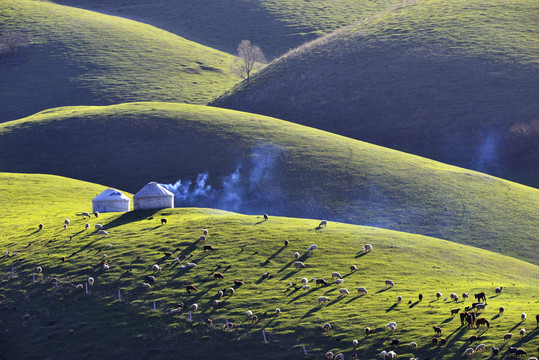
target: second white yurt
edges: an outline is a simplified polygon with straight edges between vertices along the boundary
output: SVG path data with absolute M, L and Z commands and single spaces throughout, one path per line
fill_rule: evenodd
M 173 208 L 174 206 L 174 194 L 159 184 L 155 182 L 150 182 L 144 186 L 141 190 L 134 195 L 134 210 L 156 209 Z
M 92 200 L 93 212 L 105 213 L 108 212 L 125 212 L 130 211 L 130 199 L 119 191 L 115 189 L 109 189 L 111 188 L 105 190 L 100 194 Z

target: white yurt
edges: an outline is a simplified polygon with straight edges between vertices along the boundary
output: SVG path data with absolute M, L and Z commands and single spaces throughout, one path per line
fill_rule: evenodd
M 130 211 L 130 199 L 119 191 L 115 189 L 109 189 L 111 188 L 105 190 L 100 194 L 92 200 L 93 207 L 93 211 L 102 213 L 109 212 L 125 212 Z
M 159 184 L 155 182 L 150 182 L 144 186 L 141 190 L 134 195 L 134 210 L 157 209 L 174 208 L 174 194 Z

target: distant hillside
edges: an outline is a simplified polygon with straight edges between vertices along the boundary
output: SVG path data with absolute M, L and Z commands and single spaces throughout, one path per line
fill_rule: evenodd
M 103 107 L 70 107 L 48 110 L 30 117 L 0 125 L 0 171 L 57 174 L 124 189 L 134 193 L 151 180 L 170 184 L 182 206 L 212 207 L 250 214 L 264 214 L 313 218 L 367 225 L 426 235 L 472 245 L 539 263 L 539 254 L 534 250 L 539 239 L 537 228 L 539 221 L 539 190 L 485 175 L 272 118 L 216 108 L 192 105 L 163 103 L 134 103 Z
M 0 1 L 0 33 L 22 32 L 29 38 L 31 45 L 22 49 L 15 58 L 0 59 L 0 68 L 2 108 L 0 112 L 0 122 L 12 120 L 52 107 L 71 105 L 105 105 L 128 101 L 153 100 L 204 104 L 234 84 L 238 80 L 229 73 L 229 64 L 232 58 L 227 54 L 197 44 L 151 26 L 132 21 L 41 1 L 18 0 L 14 1 Z
M 375 359 L 382 350 L 393 350 L 402 358 L 416 357 L 449 360 L 459 358 L 470 343 L 469 336 L 479 335 L 488 350 L 474 357 L 483 359 L 491 356 L 491 345 L 501 349 L 500 359 L 508 359 L 508 346 L 517 346 L 533 354 L 539 343 L 534 317 L 539 294 L 538 267 L 509 257 L 475 248 L 428 237 L 333 222 L 319 229 L 317 220 L 274 217 L 248 216 L 210 209 L 191 208 L 100 214 L 98 218 L 83 219 L 76 214 L 90 209 L 90 199 L 100 186 L 55 176 L 0 173 L 0 198 L 11 200 L 3 203 L 3 212 L 17 216 L 0 217 L 0 319 L 3 329 L 1 355 L 9 359 L 60 359 L 75 353 L 79 359 L 111 358 L 123 359 L 138 358 L 165 359 L 176 358 L 181 347 L 181 358 L 204 359 L 320 359 L 328 351 L 345 353 L 347 360 L 354 352 L 366 359 Z M 473 293 L 486 292 L 488 306 L 479 315 L 491 321 L 489 330 L 462 327 L 458 316 L 450 316 L 450 309 L 463 309 L 474 301 Z M 440 325 L 447 342 L 444 346 L 432 346 L 433 324 Z M 295 269 L 293 253 L 297 251 L 306 268 Z M 93 227 L 101 223 L 110 235 L 99 237 Z M 205 242 L 197 241 L 203 229 L 210 231 Z M 393 321 L 398 324 L 394 333 L 390 332 L 385 325 Z M 313 278 L 324 278 L 329 285 L 317 286 Z M 89 276 L 95 280 L 85 295 L 85 285 Z M 321 295 L 329 298 L 327 305 L 320 305 L 317 300 Z M 310 289 L 301 290 L 301 278 L 306 278 Z M 337 286 L 333 272 L 339 272 L 343 283 Z M 360 249 L 368 242 L 374 251 L 366 253 Z M 185 289 L 189 283 L 198 290 L 189 295 Z M 323 323 L 331 323 L 332 331 L 322 332 Z M 504 342 L 503 335 L 508 332 L 515 334 L 510 341 Z M 356 289 L 362 285 L 368 293 L 360 296 Z M 223 280 L 214 280 L 214 271 L 223 274 Z M 246 314 L 248 310 L 258 317 L 255 323 Z M 448 298 L 451 293 L 459 294 L 457 303 Z M 65 218 L 72 220 L 65 231 L 62 226 Z M 524 311 L 530 318 L 522 323 L 520 316 Z M 305 251 L 312 244 L 319 246 L 314 252 Z M 386 278 L 394 281 L 394 287 L 385 286 Z M 203 251 L 203 245 L 211 245 L 215 251 Z M 158 264 L 162 271 L 152 272 L 153 264 Z M 417 342 L 417 350 L 411 350 L 408 343 Z M 170 313 L 178 304 L 184 304 L 175 314 Z M 520 327 L 527 330 L 525 337 L 518 334 Z M 243 285 L 234 285 L 234 279 L 243 279 Z M 495 294 L 495 287 L 503 287 L 502 294 Z M 463 292 L 470 292 L 470 299 L 462 299 Z M 347 289 L 350 295 L 341 295 L 339 289 Z M 222 298 L 217 295 L 220 289 L 227 290 Z M 502 316 L 498 310 L 501 305 L 507 309 Z M 400 340 L 400 346 L 390 345 L 394 339 Z M 37 223 L 44 223 L 44 229 L 38 232 Z M 356 265 L 358 271 L 350 272 L 350 265 Z M 352 339 L 358 340 L 357 350 L 352 345 Z M 367 326 L 373 330 L 371 334 L 364 334 Z M 161 225 L 160 218 L 167 218 L 167 224 Z M 232 329 L 229 334 L 226 329 L 227 320 Z M 443 293 L 439 300 L 434 294 L 439 291 Z M 58 286 L 50 281 L 57 276 Z M 285 247 L 284 238 L 291 242 Z
M 460 166 L 474 169 L 539 187 L 539 143 L 511 128 L 518 123 L 528 124 L 539 117 L 539 17 L 539 2 L 520 0 L 509 3 L 505 1 L 451 0 L 430 0 L 409 2 L 305 45 L 289 53 L 263 70 L 252 82 L 249 88 L 241 84 L 215 101 L 213 105 L 272 116 Z M 539 131 L 535 132 L 533 139 L 539 139 Z M 525 141 L 529 146 L 520 146 Z
M 272 59 L 308 41 L 363 19 L 388 7 L 403 2 L 399 0 L 361 1 L 345 0 L 330 2 L 322 0 L 257 0 L 247 1 L 225 0 L 221 1 L 215 0 L 190 1 L 186 0 L 156 0 L 152 1 L 132 0 L 128 2 L 116 0 L 58 0 L 54 2 L 134 19 L 147 23 L 213 48 L 235 54 L 237 46 L 241 40 L 247 39 L 260 46 L 268 58 Z

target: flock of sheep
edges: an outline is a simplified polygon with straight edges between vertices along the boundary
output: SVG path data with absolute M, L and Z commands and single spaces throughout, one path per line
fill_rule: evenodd
M 487 305 L 485 292 L 481 292 L 474 295 L 477 301 L 472 303 L 461 312 L 461 308 L 451 309 L 451 316 L 460 315 L 461 325 L 470 328 L 490 328 L 490 323 L 485 317 L 478 317 L 479 313 L 485 309 Z M 226 287 L 218 291 L 217 298 L 211 303 L 215 307 L 219 307 L 222 303 L 221 299 L 226 294 L 233 295 L 244 283 L 243 279 L 234 279 L 232 286 Z M 314 281 L 316 286 L 329 286 L 328 281 L 321 277 L 309 279 L 305 277 L 301 279 L 301 285 L 298 289 L 305 291 L 310 290 L 310 281 Z M 150 288 L 155 280 L 155 275 L 162 270 L 158 264 L 154 264 L 151 268 L 153 275 L 146 275 L 144 280 L 140 285 L 144 288 Z M 436 336 L 432 338 L 432 345 L 444 345 L 448 342 L 446 338 L 440 337 L 443 331 L 442 327 L 434 325 L 433 328 Z M 487 346 L 482 343 L 474 347 L 469 347 L 462 354 L 467 357 L 487 350 Z M 324 357 L 329 360 L 345 360 L 344 353 L 334 354 L 329 350 Z M 515 347 L 509 347 L 508 352 L 515 356 L 524 356 L 528 354 L 526 350 Z M 338 272 L 332 272 L 331 277 L 334 285 L 342 285 L 344 281 L 342 275 Z M 294 266 L 298 270 L 307 267 L 300 259 L 300 254 L 296 252 L 292 255 L 295 259 Z M 394 359 L 398 356 L 394 350 L 388 351 L 384 350 L 380 353 L 381 359 Z M 170 310 L 170 314 L 176 314 L 185 308 L 185 303 L 181 302 Z M 387 330 L 394 336 L 397 329 L 397 323 L 393 321 L 386 325 Z M 258 322 L 258 316 L 254 314 L 252 310 L 247 310 L 246 314 L 253 324 Z M 184 287 L 188 294 L 196 293 L 198 289 L 194 284 L 188 284 Z M 318 296 L 318 304 L 322 306 L 330 302 L 330 296 Z M 101 223 L 95 226 L 98 235 L 108 235 Z M 208 236 L 208 229 L 203 229 L 198 241 L 205 242 Z M 363 296 L 368 294 L 366 287 L 361 286 L 356 289 L 359 295 Z M 373 251 L 373 245 L 366 244 L 360 249 L 365 253 Z M 226 279 L 222 273 L 216 272 L 212 276 L 217 281 Z M 411 351 L 417 350 L 418 344 L 414 340 L 407 345 Z M 341 287 L 339 291 L 339 296 L 346 296 L 350 294 L 347 288 Z M 332 330 L 331 324 L 327 322 L 322 325 L 322 331 L 327 332 Z M 307 252 L 314 252 L 319 248 L 315 243 L 307 247 Z M 92 286 L 96 283 L 94 277 L 88 277 L 86 286 Z M 471 345 L 480 340 L 479 336 L 472 335 L 469 339 Z M 384 283 L 385 287 L 394 287 L 395 283 L 388 278 Z M 393 339 L 390 345 L 397 348 L 401 345 L 399 339 Z M 455 292 L 449 295 L 451 301 L 457 302 L 459 297 Z M 506 342 L 513 337 L 513 333 L 506 333 L 502 340 Z M 109 270 L 109 265 L 105 259 L 102 263 L 102 271 Z M 197 265 L 190 262 L 181 266 L 181 268 L 193 268 Z M 197 311 L 199 307 L 195 302 L 188 307 L 192 311 Z M 500 350 L 491 345 L 493 356 L 499 355 Z M 81 283 L 75 286 L 76 291 L 81 291 L 85 288 Z M 65 219 L 63 226 L 65 230 L 71 223 L 69 219 Z M 357 266 L 350 264 L 350 273 L 358 270 Z M 204 245 L 203 250 L 216 250 L 210 245 Z M 502 286 L 495 289 L 495 294 L 501 294 L 503 290 Z M 355 350 L 358 346 L 359 340 L 353 340 L 352 344 Z M 327 220 L 320 221 L 319 227 L 327 226 Z M 521 336 L 525 336 L 526 332 L 525 328 L 521 328 L 519 332 Z M 280 316 L 282 312 L 279 308 L 275 308 L 275 315 Z M 367 326 L 365 332 L 366 337 L 373 331 Z M 526 321 L 527 315 L 522 312 L 521 317 L 522 322 Z M 271 278 L 270 273 L 264 273 L 261 278 Z M 442 292 L 434 294 L 438 301 L 442 296 Z M 463 293 L 461 297 L 465 300 L 469 297 L 469 293 Z M 499 315 L 504 314 L 505 308 L 500 306 Z M 209 318 L 204 322 L 213 326 L 213 321 Z M 226 326 L 229 330 L 235 325 L 227 322 Z M 91 215 L 86 212 L 82 212 L 83 219 Z M 397 296 L 398 304 L 403 300 L 402 296 Z M 424 297 L 422 293 L 417 297 L 421 302 Z M 36 272 L 41 273 L 44 269 L 37 267 Z M 356 359 L 358 354 L 352 354 L 350 359 Z M 166 219 L 161 219 L 162 226 L 167 223 Z M 535 318 L 539 327 L 539 313 Z M 289 241 L 285 239 L 285 247 L 289 246 Z M 164 256 L 171 256 L 172 252 L 166 252 Z M 96 212 L 92 214 L 97 218 L 100 214 Z M 43 224 L 39 224 L 39 230 L 43 230 Z M 268 216 L 264 213 L 264 219 L 268 221 Z M 85 223 L 85 228 L 89 229 L 89 224 Z M 534 356 L 528 360 L 538 360 Z M 177 257 L 174 261 L 181 262 Z M 419 358 L 412 358 L 409 360 L 416 360 Z M 289 282 L 288 285 L 296 285 Z M 448 300 L 447 296 L 444 300 Z

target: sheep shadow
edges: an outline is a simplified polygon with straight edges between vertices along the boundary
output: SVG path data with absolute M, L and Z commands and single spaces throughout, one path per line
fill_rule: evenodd
M 264 219 L 262 220 L 257 222 L 253 224 L 254 226 L 258 225 L 267 221 L 268 220 Z
M 324 293 L 324 295 L 326 295 L 336 291 L 337 289 L 338 288 L 333 288 L 329 290 Z
M 282 247 L 269 257 L 268 260 L 271 260 L 281 253 L 286 247 L 287 246 L 282 246 Z
M 320 305 L 311 309 L 300 318 L 301 319 L 303 319 L 312 316 L 317 312 L 321 310 L 324 307 Z
M 106 224 L 106 229 L 110 229 L 147 218 L 157 213 L 160 210 L 153 209 L 151 210 L 143 210 L 131 211 L 124 213 L 120 216 L 116 218 L 112 221 Z
M 409 308 L 413 308 L 414 307 L 418 304 L 419 304 L 420 301 L 419 300 L 415 302 L 411 304 L 410 304 Z
M 297 261 L 298 260 L 293 259 L 295 260 L 293 260 L 286 264 L 279 270 L 276 272 L 279 273 L 283 271 L 289 267 Z
M 456 316 L 451 316 L 447 318 L 443 321 L 442 320 L 442 324 L 444 324 L 450 322 L 455 319 Z
M 298 269 L 294 270 L 290 272 L 280 279 L 281 280 L 286 280 L 288 279 L 299 272 L 300 272 L 301 269 Z
M 358 252 L 356 256 L 354 257 L 356 258 L 360 258 L 366 255 L 368 253 L 366 252 Z
M 498 319 L 500 317 L 500 313 L 496 314 L 493 318 L 492 316 L 491 321 Z
M 366 295 L 356 295 L 356 296 L 345 302 L 347 304 L 353 302 L 353 301 L 363 297 L 364 296 Z
M 313 292 L 318 290 L 320 288 L 313 288 L 308 291 L 300 294 L 296 296 L 287 303 L 288 304 L 292 303 L 305 296 L 308 295 Z M 293 292 L 288 295 L 291 295 L 295 292 Z
M 390 287 L 387 287 L 383 288 L 379 290 L 374 294 L 377 294 L 382 293 L 389 290 L 390 289 L 392 288 Z
M 343 275 L 342 278 L 345 278 L 351 276 L 353 273 L 354 275 L 354 272 L 350 272 L 350 273 Z
M 398 303 L 394 303 L 393 305 L 386 309 L 386 312 L 389 312 L 394 310 L 398 305 Z

